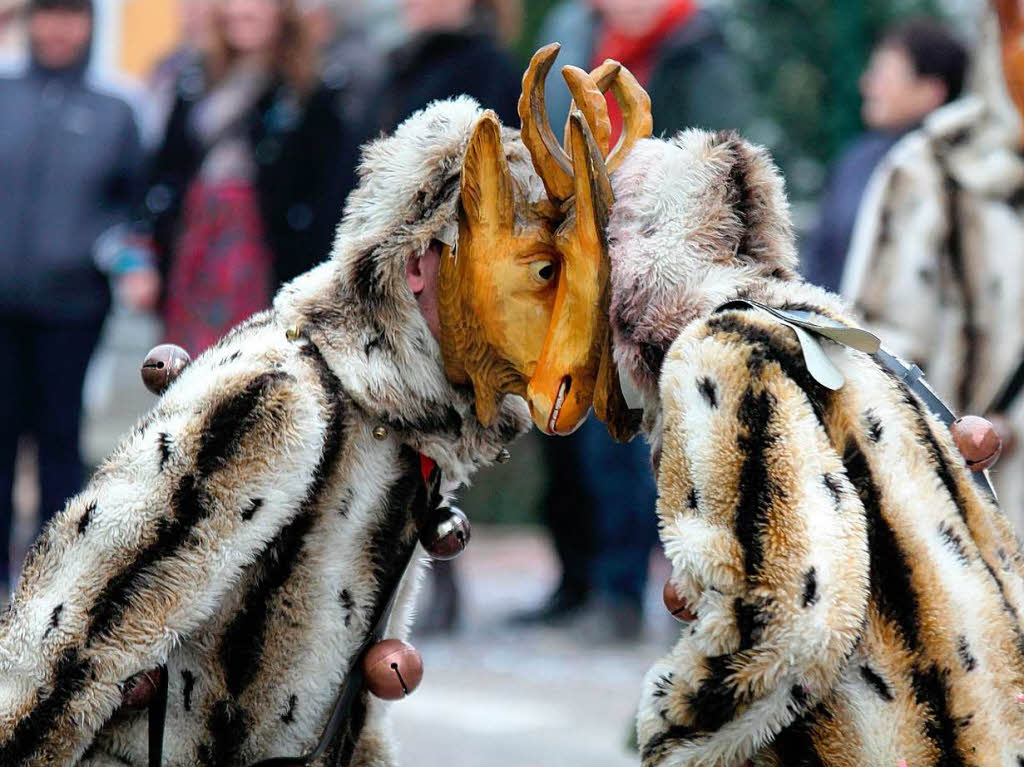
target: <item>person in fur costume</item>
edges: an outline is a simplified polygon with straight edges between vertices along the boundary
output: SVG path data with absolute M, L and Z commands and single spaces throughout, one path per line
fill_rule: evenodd
M 449 490 L 496 457 L 530 422 L 522 400 L 496 395 L 485 427 L 478 418 L 473 388 L 446 378 L 438 343 L 437 266 L 439 251 L 488 195 L 470 187 L 471 204 L 460 204 L 468 185 L 463 163 L 479 162 L 478 139 L 498 151 L 491 163 L 503 170 L 519 243 L 550 240 L 550 226 L 530 205 L 544 196 L 521 142 L 469 99 L 435 103 L 365 149 L 359 185 L 350 198 L 329 260 L 281 289 L 272 309 L 250 319 L 185 368 L 152 410 L 46 529 L 30 553 L 10 608 L 0 619 L 0 763 L 5 767 L 71 765 L 94 767 L 147 764 L 147 714 L 121 705 L 141 672 L 164 665 L 168 687 L 162 764 L 184 767 L 247 765 L 259 760 L 308 753 L 320 737 L 336 699 L 395 593 L 386 636 L 404 638 L 416 584 L 418 522 Z M 382 703 L 360 689 L 337 736 L 312 764 L 335 767 L 383 767 L 395 763 Z
M 642 141 L 612 178 L 616 202 L 608 226 L 611 266 L 611 322 L 617 366 L 638 392 L 658 471 L 660 535 L 673 568 L 670 587 L 693 617 L 675 647 L 646 674 L 637 731 L 644 765 L 844 765 L 965 765 L 1015 767 L 1024 761 L 1024 561 L 1012 528 L 990 497 L 978 490 L 945 427 L 877 357 L 837 345 L 829 354 L 846 383 L 834 391 L 812 377 L 794 329 L 747 301 L 780 310 L 799 310 L 849 326 L 857 325 L 839 298 L 801 281 L 783 181 L 766 151 L 730 134 L 690 130 L 666 141 Z
M 937 392 L 955 408 L 986 414 L 1001 428 L 1008 448 L 993 475 L 1002 507 L 1020 535 L 1024 535 L 1024 449 L 1012 445 L 1024 431 L 1024 393 L 1002 395 L 1024 361 L 1024 221 L 1020 208 L 1024 183 L 1024 158 L 1021 154 L 1021 119 L 1006 82 L 1020 84 L 1024 69 L 1021 56 L 1001 56 L 1001 41 L 1008 50 L 1020 44 L 1024 13 L 1019 2 L 997 2 L 1000 19 L 988 12 L 975 64 L 970 95 L 933 113 L 919 130 L 907 136 L 886 157 L 869 186 L 859 214 L 841 292 L 893 350 L 922 366 Z
M 838 297 L 799 279 L 793 231 L 782 178 L 767 152 L 732 133 L 687 130 L 668 140 L 642 139 L 622 162 L 609 165 L 612 199 L 604 241 L 610 263 L 608 316 L 616 375 L 608 376 L 606 356 L 593 398 L 595 410 L 619 439 L 643 431 L 651 445 L 659 492 L 660 535 L 672 567 L 665 600 L 686 625 L 676 646 L 647 672 L 638 718 L 638 739 L 645 767 L 828 766 L 962 765 L 1020 767 L 1024 759 L 1024 553 L 983 478 L 970 472 L 949 429 L 902 377 L 901 363 L 884 355 Z M 526 130 L 540 95 L 528 102 L 523 95 L 523 138 L 551 196 L 559 180 L 557 142 Z M 606 117 L 602 99 L 577 99 L 599 136 Z M 816 339 L 806 329 L 832 323 L 854 347 Z

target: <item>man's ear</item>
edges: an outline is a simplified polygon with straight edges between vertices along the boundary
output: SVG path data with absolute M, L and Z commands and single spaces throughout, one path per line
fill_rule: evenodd
M 418 295 L 423 291 L 426 281 L 425 273 L 422 262 L 422 254 L 414 254 L 409 257 L 406 264 L 406 278 L 409 287 L 414 296 Z
M 499 122 L 494 112 L 488 109 L 479 119 L 474 129 L 465 158 L 461 178 L 461 204 L 472 229 L 484 225 L 497 230 L 504 228 L 511 233 L 515 215 L 512 180 L 501 139 Z

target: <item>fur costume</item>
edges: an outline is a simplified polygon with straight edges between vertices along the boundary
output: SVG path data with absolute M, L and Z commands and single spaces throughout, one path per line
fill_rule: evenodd
M 730 134 L 693 130 L 668 141 L 643 140 L 612 178 L 616 200 L 609 227 L 612 286 L 611 318 L 617 364 L 639 389 L 658 470 L 660 533 L 673 568 L 672 584 L 697 615 L 670 653 L 649 669 L 637 725 L 644 766 L 766 766 L 883 767 L 941 765 L 1020 767 L 1024 760 L 1024 644 L 1024 559 L 1007 520 L 990 500 L 978 493 L 945 426 L 870 355 L 837 346 L 833 357 L 847 384 L 834 393 L 809 376 L 793 331 L 759 310 L 715 309 L 740 297 L 778 308 L 805 309 L 853 326 L 853 320 L 837 297 L 800 281 L 783 182 L 766 152 Z
M 448 384 L 438 348 L 405 281 L 405 261 L 454 228 L 462 158 L 480 109 L 469 99 L 434 104 L 364 151 L 360 185 L 349 200 L 331 259 L 282 289 L 272 309 L 245 322 L 190 365 L 87 485 L 49 525 L 32 551 L 10 610 L 0 620 L 0 765 L 146 765 L 147 714 L 119 711 L 123 682 L 136 673 L 166 663 L 170 687 L 163 763 L 169 767 L 245 765 L 262 758 L 304 754 L 318 739 L 349 667 L 396 585 L 403 580 L 388 636 L 405 635 L 417 576 L 406 564 L 416 545 L 414 521 L 439 494 L 422 479 L 419 452 L 437 461 L 446 488 L 465 480 L 529 425 L 524 403 L 506 398 L 495 425 L 485 430 L 474 417 L 471 391 Z M 394 764 L 382 704 L 364 693 L 320 765 L 379 767 Z M 520 196 L 542 195 L 523 148 L 508 134 L 508 156 Z
M 902 139 L 878 168 L 863 199 L 841 291 L 892 350 L 921 365 L 934 388 L 955 410 L 986 414 L 1024 354 L 1024 217 L 1021 210 L 1024 190 L 1024 159 L 1019 152 L 1020 121 L 1006 91 L 999 55 L 998 34 L 992 17 L 974 78 L 974 94 L 933 113 L 919 130 Z M 992 472 L 1002 507 L 1020 534 L 1024 534 L 1024 446 L 1004 456 Z M 1024 435 L 1024 396 L 1005 413 L 1018 435 Z

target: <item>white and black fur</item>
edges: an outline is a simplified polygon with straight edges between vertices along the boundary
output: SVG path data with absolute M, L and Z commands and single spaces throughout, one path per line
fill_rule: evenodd
M 316 743 L 351 663 L 395 588 L 402 584 L 387 636 L 405 637 L 415 588 L 416 525 L 442 493 L 421 478 L 420 452 L 438 463 L 444 490 L 463 482 L 529 426 L 525 403 L 508 397 L 494 426 L 485 430 L 474 417 L 472 391 L 449 384 L 443 373 L 440 352 L 404 279 L 406 260 L 455 228 L 461 161 L 480 110 L 469 98 L 434 104 L 367 148 L 330 260 L 283 288 L 271 309 L 242 324 L 189 366 L 89 482 L 50 523 L 31 551 L 11 606 L 0 620 L 0 765 L 145 766 L 147 755 L 146 713 L 120 710 L 123 683 L 138 672 L 165 664 L 170 682 L 163 755 L 166 767 L 224 767 L 307 752 Z M 382 703 L 364 692 L 320 766 L 387 767 L 395 760 Z M 537 186 L 522 147 L 508 135 L 509 157 L 521 193 L 533 195 Z
M 672 649 L 646 676 L 638 720 L 639 742 L 645 767 L 737 767 L 748 762 L 760 766 L 895 767 L 903 760 L 913 767 L 1021 767 L 1024 755 L 1024 558 L 1007 519 L 974 484 L 946 429 L 908 389 L 868 354 L 838 347 L 834 357 L 847 382 L 838 392 L 824 388 L 808 373 L 794 332 L 763 311 L 717 308 L 739 297 L 856 324 L 838 298 L 799 280 L 783 182 L 766 151 L 730 134 L 687 130 L 670 140 L 641 141 L 612 179 L 616 200 L 609 226 L 612 285 L 611 317 L 617 362 L 644 395 L 645 426 L 657 455 L 660 535 L 673 569 L 671 584 L 697 615 Z

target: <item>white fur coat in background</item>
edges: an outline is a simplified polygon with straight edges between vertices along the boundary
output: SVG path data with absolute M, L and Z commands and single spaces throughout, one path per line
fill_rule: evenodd
M 883 336 L 894 351 L 920 365 L 937 392 L 958 411 L 985 415 L 1024 355 L 1024 162 L 1019 149 L 1021 124 L 1002 77 L 998 31 L 993 14 L 985 31 L 970 95 L 931 114 L 922 127 L 897 144 L 875 172 L 860 209 L 841 290 L 872 330 Z M 1024 536 L 1024 444 L 1002 457 L 991 473 L 1003 507 L 1019 534 Z M 1005 414 L 1020 437 L 1024 435 L 1024 392 Z
M 166 663 L 170 685 L 164 753 L 165 767 L 227 767 L 307 752 L 317 742 L 348 669 L 399 581 L 404 581 L 388 636 L 405 636 L 416 578 L 408 562 L 416 547 L 415 522 L 440 496 L 421 476 L 419 452 L 437 461 L 446 488 L 463 481 L 529 425 L 524 403 L 508 399 L 495 426 L 484 430 L 474 417 L 470 393 L 447 383 L 438 348 L 405 281 L 405 261 L 454 226 L 462 158 L 480 110 L 471 100 L 435 103 L 365 150 L 360 183 L 348 203 L 331 259 L 281 290 L 272 310 L 250 319 L 190 365 L 77 496 L 52 520 L 29 557 L 11 607 L 0 619 L 0 763 L 6 767 L 146 765 L 147 713 L 119 711 L 123 682 L 138 672 Z M 364 692 L 319 766 L 384 767 L 395 762 L 382 704 Z M 522 147 L 509 137 L 509 158 L 521 191 L 536 183 Z
M 608 227 L 612 268 L 612 322 L 617 362 L 643 392 L 647 429 L 658 467 L 660 535 L 673 569 L 671 582 L 698 617 L 683 628 L 676 646 L 650 669 L 645 681 L 637 728 L 644 767 L 738 767 L 748 761 L 761 767 L 868 767 L 927 766 L 1020 767 L 1024 760 L 1024 586 L 1024 559 L 1007 519 L 977 490 L 945 427 L 873 357 L 842 347 L 834 356 L 847 384 L 835 393 L 809 375 L 794 332 L 761 310 L 721 305 L 741 297 L 781 309 L 801 309 L 851 325 L 855 323 L 838 298 L 797 279 L 794 243 L 782 181 L 766 152 L 729 133 L 683 132 L 670 141 L 642 141 L 612 178 L 617 201 Z

